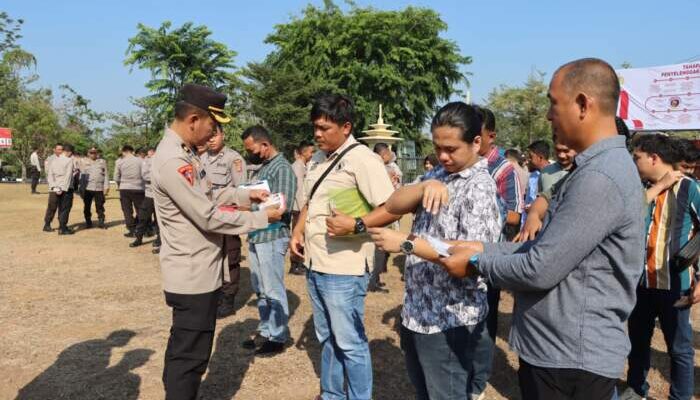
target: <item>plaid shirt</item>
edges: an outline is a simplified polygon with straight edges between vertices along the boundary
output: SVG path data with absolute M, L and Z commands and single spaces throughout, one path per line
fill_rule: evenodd
M 286 201 L 286 211 L 280 222 L 270 224 L 267 228 L 255 231 L 248 234 L 248 243 L 266 243 L 281 238 L 285 238 L 290 236 L 290 230 L 291 212 L 296 192 L 297 184 L 296 177 L 290 164 L 280 152 L 279 154 L 262 165 L 253 176 L 253 180 L 267 180 L 272 193 L 283 193 Z
M 520 179 L 513 165 L 504 157 L 500 153 L 498 148 L 494 146 L 491 151 L 487 156 L 488 168 L 489 173 L 496 183 L 498 199 L 502 204 L 506 211 L 512 211 L 518 213 L 522 213 L 524 208 L 524 193 L 522 193 Z

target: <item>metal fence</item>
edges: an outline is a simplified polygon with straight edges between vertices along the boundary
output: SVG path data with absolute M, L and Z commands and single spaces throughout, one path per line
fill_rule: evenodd
M 423 175 L 425 173 L 423 161 L 425 159 L 422 157 L 400 157 L 402 158 L 397 158 L 396 162 L 403 174 L 403 184 L 411 183 L 419 176 Z

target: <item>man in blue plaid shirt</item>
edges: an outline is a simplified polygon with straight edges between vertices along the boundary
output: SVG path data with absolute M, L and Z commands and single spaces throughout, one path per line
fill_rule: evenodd
M 254 231 L 248 234 L 249 252 L 251 275 L 251 283 L 258 298 L 258 305 L 260 320 L 256 336 L 242 343 L 245 348 L 256 349 L 256 355 L 272 356 L 283 351 L 289 338 L 288 320 L 289 316 L 288 302 L 284 283 L 285 257 L 289 242 L 292 205 L 296 191 L 297 182 L 291 165 L 275 147 L 268 131 L 263 126 L 254 126 L 245 130 L 242 136 L 249 163 L 261 165 L 252 178 L 256 180 L 266 180 L 270 187 L 271 193 L 281 193 L 285 196 L 286 210 L 279 222 L 271 224 L 265 229 Z

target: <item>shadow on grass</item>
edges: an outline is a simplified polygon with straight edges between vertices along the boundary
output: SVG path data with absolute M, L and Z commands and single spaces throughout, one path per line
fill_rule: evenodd
M 216 340 L 215 350 L 210 361 L 206 378 L 202 383 L 199 392 L 199 399 L 228 400 L 234 398 L 240 388 L 250 364 L 255 361 L 254 351 L 242 348 L 241 343 L 249 338 L 255 331 L 259 323 L 258 319 L 249 318 L 243 321 L 235 322 L 224 327 L 219 334 Z M 241 290 L 237 296 L 236 305 L 237 309 L 246 304 L 252 293 L 250 286 L 250 271 L 246 268 L 241 268 Z M 300 304 L 300 298 L 291 291 L 287 291 L 290 319 Z
M 103 399 L 129 400 L 139 398 L 141 378 L 132 371 L 146 364 L 155 351 L 148 349 L 137 349 L 126 352 L 119 362 L 113 366 L 109 366 L 112 349 L 126 346 L 136 333 L 129 330 L 120 330 L 112 332 L 106 339 L 93 339 L 72 345 L 60 353 L 54 363 L 19 391 L 15 400 L 53 399 L 61 398 L 82 400 Z

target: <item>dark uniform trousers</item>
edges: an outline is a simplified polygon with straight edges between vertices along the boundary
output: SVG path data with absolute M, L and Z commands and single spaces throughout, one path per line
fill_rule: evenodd
M 153 226 L 157 235 L 159 230 L 156 218 L 155 210 L 154 199 L 150 197 L 144 197 L 142 201 L 139 209 L 137 209 L 138 220 L 137 223 L 135 233 L 142 236 L 145 234 L 149 227 Z
M 45 215 L 45 225 L 50 225 L 58 209 L 59 199 L 56 193 L 50 190 L 49 195 L 47 209 Z
M 238 292 L 239 291 L 240 271 L 241 254 L 242 242 L 240 236 L 236 235 L 225 235 L 225 242 L 228 259 L 228 264 L 230 279 L 230 281 L 224 281 L 222 288 L 222 292 L 224 296 L 224 300 L 232 301 Z
M 86 222 L 90 222 L 92 216 L 91 211 L 93 199 L 94 199 L 96 211 L 100 221 L 105 221 L 105 207 L 104 209 L 105 200 L 104 191 L 94 191 L 84 190 L 83 197 L 84 207 L 83 211 Z
M 58 201 L 58 216 L 60 229 L 67 229 L 69 216 L 73 203 L 74 191 L 70 189 L 64 192 L 63 191 L 61 195 L 57 195 Z
M 522 398 L 530 400 L 607 400 L 613 398 L 617 379 L 605 377 L 586 371 L 577 369 L 537 367 L 527 363 L 521 357 L 518 377 Z
M 192 295 L 178 294 L 165 292 L 165 298 L 167 305 L 173 309 L 173 319 L 165 355 L 163 378 L 163 382 L 166 393 L 166 400 L 192 400 L 196 399 L 202 376 L 206 371 L 211 354 L 214 338 L 217 306 L 221 292 L 218 288 L 215 292 Z
M 31 192 L 34 193 L 36 192 L 36 189 L 39 182 L 40 177 L 40 173 L 38 169 L 34 166 L 30 166 L 31 186 Z
M 144 191 L 134 190 L 120 190 L 120 201 L 126 225 L 129 231 L 135 231 L 137 220 L 136 218 L 143 219 L 141 205 L 145 196 Z M 134 217 L 134 210 L 137 214 L 137 218 Z

